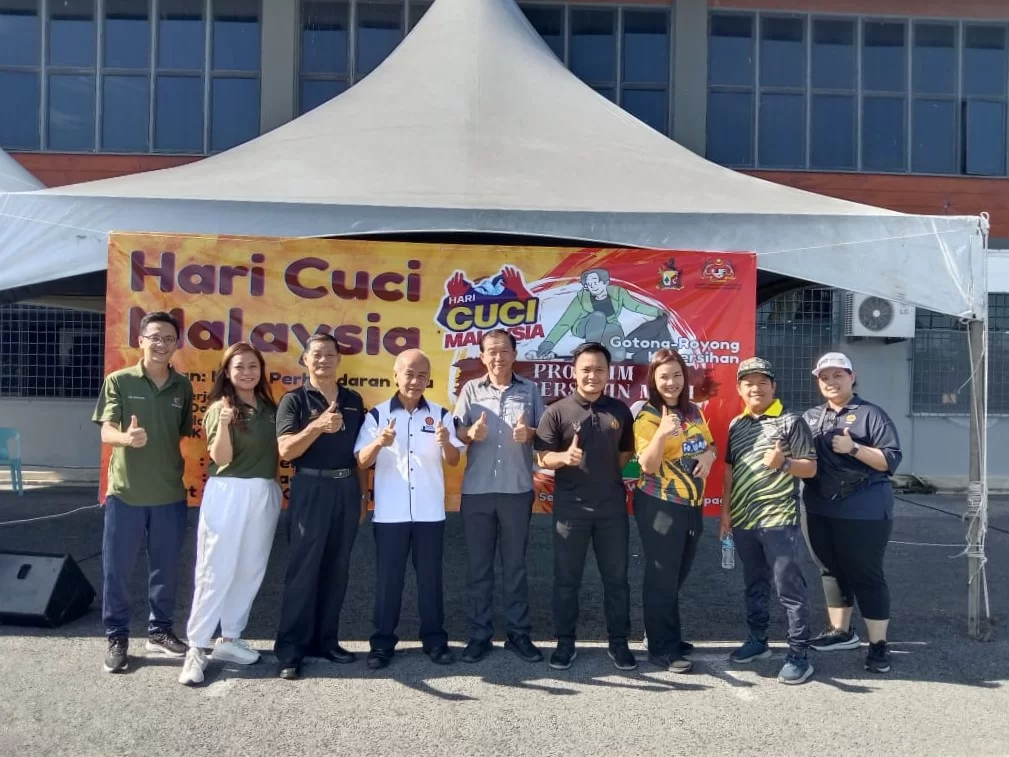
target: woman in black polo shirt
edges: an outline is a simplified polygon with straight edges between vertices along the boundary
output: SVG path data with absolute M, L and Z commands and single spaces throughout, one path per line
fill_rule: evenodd
M 803 492 L 804 528 L 809 549 L 820 569 L 831 626 L 809 645 L 820 652 L 859 648 L 860 640 L 849 622 L 855 600 L 866 623 L 870 647 L 864 667 L 870 672 L 885 673 L 891 669 L 886 640 L 890 611 L 890 595 L 883 569 L 884 554 L 892 531 L 893 497 L 891 478 L 902 458 L 898 435 L 892 421 L 883 409 L 854 394 L 855 375 L 849 358 L 841 353 L 827 353 L 819 359 L 813 372 L 825 402 L 807 411 L 804 416 L 813 433 L 818 463 L 816 477 L 806 480 Z
M 222 635 L 212 652 L 211 659 L 241 664 L 254 664 L 261 656 L 241 639 L 253 601 L 264 578 L 281 507 L 281 492 L 276 480 L 278 453 L 276 434 L 276 404 L 271 395 L 262 353 L 243 341 L 226 350 L 209 396 L 210 404 L 203 421 L 211 461 L 200 510 L 193 601 L 187 629 L 189 648 L 179 682 L 189 685 L 203 682 L 207 658 L 203 650 L 211 645 L 212 636 L 219 622 Z
M 648 401 L 640 410 L 634 424 L 635 447 L 641 474 L 634 496 L 634 512 L 641 537 L 645 560 L 643 595 L 644 622 L 650 663 L 677 673 L 687 673 L 692 665 L 685 657 L 693 647 L 682 639 L 679 604 L 679 592 L 690 571 L 703 527 L 703 507 L 705 483 L 716 457 L 712 436 L 701 410 L 689 400 L 688 373 L 684 359 L 674 350 L 660 349 L 650 364 L 647 381 Z

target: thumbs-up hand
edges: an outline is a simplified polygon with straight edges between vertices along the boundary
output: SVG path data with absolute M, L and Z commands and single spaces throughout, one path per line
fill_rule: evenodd
M 676 412 L 672 411 L 665 405 L 662 406 L 661 417 L 657 432 L 657 434 L 664 438 L 679 435 L 680 431 L 680 419 Z
M 235 419 L 236 411 L 229 397 L 224 397 L 222 400 L 222 407 L 219 416 L 219 422 L 221 426 L 226 428 L 230 426 Z
M 388 447 L 392 445 L 396 437 L 395 426 L 395 418 L 390 418 L 386 427 L 382 429 L 379 435 L 379 441 L 382 447 Z
M 785 458 L 789 456 L 789 452 L 784 446 L 781 440 L 776 440 L 774 448 L 766 450 L 763 457 L 763 465 L 772 470 L 777 470 L 781 468 L 784 462 Z
M 583 451 L 579 446 L 578 434 L 576 433 L 573 437 L 571 444 L 565 452 L 564 464 L 567 466 L 576 467 L 580 465 L 584 457 Z
M 450 444 L 450 435 L 448 430 L 439 419 L 435 426 L 435 438 L 438 444 L 444 447 Z
M 477 421 L 470 426 L 469 432 L 469 436 L 472 441 L 482 441 L 486 439 L 488 434 L 487 417 L 486 411 L 483 411 Z
M 847 455 L 852 453 L 855 445 L 854 441 L 850 436 L 850 427 L 845 427 L 835 434 L 831 440 L 832 449 L 835 453 Z
M 135 448 L 143 448 L 147 443 L 147 432 L 140 426 L 136 415 L 132 415 L 130 424 L 124 435 L 124 446 Z
M 317 417 L 312 423 L 315 428 L 323 433 L 336 433 L 340 431 L 344 428 L 344 420 L 336 401 L 333 401 L 328 408 Z
M 523 444 L 529 443 L 533 437 L 533 430 L 526 424 L 524 411 L 519 416 L 518 420 L 513 429 L 513 439 L 516 443 Z

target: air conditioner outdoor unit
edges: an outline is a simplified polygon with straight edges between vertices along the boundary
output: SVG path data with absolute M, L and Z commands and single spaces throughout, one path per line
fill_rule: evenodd
M 844 335 L 851 337 L 867 337 L 901 339 L 915 337 L 915 308 L 876 296 L 847 292 L 844 299 Z

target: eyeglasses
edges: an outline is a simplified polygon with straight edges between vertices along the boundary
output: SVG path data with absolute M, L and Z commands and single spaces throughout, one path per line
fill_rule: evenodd
M 178 338 L 170 336 L 164 337 L 157 335 L 141 335 L 141 338 L 146 339 L 153 344 L 156 345 L 172 346 L 176 344 Z

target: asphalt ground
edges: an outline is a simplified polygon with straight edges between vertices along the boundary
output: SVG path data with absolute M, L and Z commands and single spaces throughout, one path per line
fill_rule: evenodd
M 1009 645 L 997 622 L 1006 617 L 1009 532 L 1009 500 L 991 502 L 987 569 L 995 627 L 992 642 L 972 641 L 966 634 L 967 563 L 957 553 L 963 541 L 963 498 L 911 495 L 898 504 L 893 541 L 886 562 L 893 598 L 892 673 L 880 677 L 863 671 L 865 650 L 815 654 L 813 681 L 791 688 L 775 681 L 784 653 L 783 611 L 774 607 L 771 638 L 777 640 L 775 657 L 749 666 L 730 666 L 726 656 L 744 636 L 741 570 L 721 570 L 715 524 L 709 520 L 682 602 L 686 636 L 697 645 L 694 672 L 684 677 L 649 666 L 640 648 L 642 559 L 635 527 L 631 528 L 632 619 L 640 665 L 638 671 L 619 673 L 606 656 L 601 585 L 591 557 L 582 594 L 579 657 L 569 672 L 552 671 L 545 663 L 525 664 L 499 647 L 485 662 L 436 667 L 408 640 L 388 670 L 373 673 L 360 661 L 349 666 L 309 659 L 299 682 L 277 680 L 271 650 L 282 590 L 287 545 L 279 528 L 268 572 L 244 636 L 265 653 L 263 663 L 247 667 L 211 663 L 204 686 L 188 688 L 176 683 L 182 662 L 145 654 L 146 574 L 142 559 L 133 581 L 134 634 L 130 673 L 113 676 L 101 672 L 105 652 L 98 600 L 85 617 L 55 630 L 0 625 L 0 755 L 440 755 L 580 755 L 770 754 L 1009 755 Z M 101 590 L 102 512 L 93 509 L 54 519 L 0 527 L 0 551 L 71 553 L 95 588 Z M 367 524 L 358 536 L 343 623 L 346 646 L 356 652 L 368 649 L 374 581 L 374 540 Z M 549 516 L 535 516 L 528 548 L 533 636 L 549 651 L 552 560 Z M 53 488 L 28 491 L 23 498 L 0 492 L 0 522 L 63 513 L 95 502 L 94 490 Z M 464 546 L 459 516 L 449 515 L 445 569 L 447 629 L 458 652 L 468 636 L 463 614 Z M 175 629 L 182 635 L 191 597 L 196 516 L 191 511 Z M 408 578 L 400 635 L 409 640 L 418 626 L 412 578 Z M 806 563 L 817 628 L 826 618 L 816 572 Z

